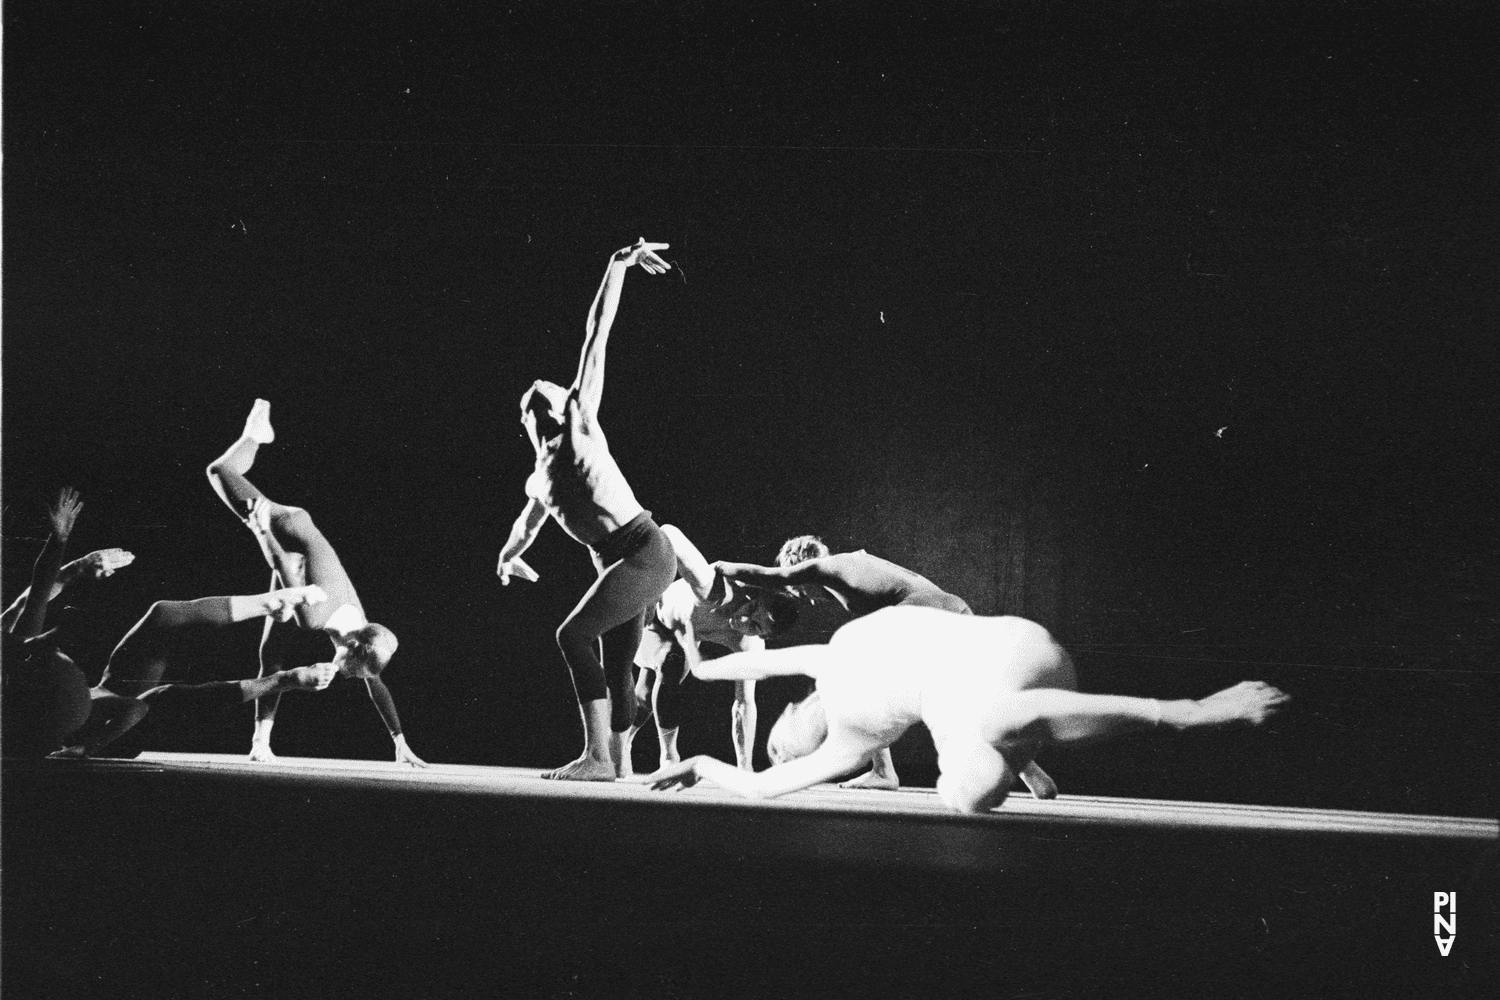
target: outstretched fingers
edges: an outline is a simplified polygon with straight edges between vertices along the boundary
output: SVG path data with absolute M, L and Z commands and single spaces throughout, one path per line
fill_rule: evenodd
M 52 528 L 59 538 L 68 538 L 76 520 L 83 507 L 83 501 L 75 488 L 68 486 L 60 489 L 54 503 L 48 508 L 47 515 Z

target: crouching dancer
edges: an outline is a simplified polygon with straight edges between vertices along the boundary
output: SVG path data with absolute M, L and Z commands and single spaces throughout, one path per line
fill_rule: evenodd
M 1023 618 L 966 616 L 929 608 L 896 606 L 876 611 L 841 627 L 828 644 L 735 654 L 705 664 L 697 655 L 687 622 L 681 644 L 695 677 L 730 681 L 801 673 L 816 680 L 820 697 L 788 707 L 768 738 L 777 765 L 755 775 L 701 755 L 656 773 L 653 788 L 687 787 L 704 778 L 744 796 L 771 797 L 806 788 L 850 771 L 919 722 L 928 726 L 938 753 L 938 793 L 949 807 L 961 813 L 980 813 L 1002 803 L 1031 759 L 1049 746 L 1102 739 L 1167 726 L 1175 730 L 1261 724 L 1288 699 L 1284 693 L 1261 682 L 1245 682 L 1202 699 L 1172 701 L 1078 693 L 1072 660 L 1043 627 Z

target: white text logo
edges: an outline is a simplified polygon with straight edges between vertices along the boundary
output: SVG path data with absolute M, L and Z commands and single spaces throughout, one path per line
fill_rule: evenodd
M 1434 892 L 1434 936 L 1441 955 L 1447 957 L 1456 937 L 1456 892 Z

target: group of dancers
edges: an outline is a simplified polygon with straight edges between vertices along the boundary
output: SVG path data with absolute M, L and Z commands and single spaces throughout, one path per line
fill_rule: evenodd
M 542 775 L 557 780 L 611 781 L 631 777 L 632 740 L 650 715 L 657 721 L 661 766 L 644 780 L 660 790 L 708 780 L 747 797 L 777 796 L 868 769 L 851 787 L 894 788 L 898 782 L 888 748 L 918 721 L 928 726 L 938 753 L 940 797 L 957 812 L 979 812 L 996 806 L 1020 780 L 1039 798 L 1057 795 L 1057 786 L 1034 761 L 1048 747 L 1163 727 L 1178 729 L 1260 724 L 1286 701 L 1286 695 L 1264 683 L 1246 682 L 1201 699 L 1173 701 L 1078 693 L 1072 659 L 1041 625 L 1021 618 L 975 616 L 966 603 L 920 575 L 863 551 L 832 553 L 812 535 L 790 539 L 772 566 L 708 561 L 681 530 L 656 523 L 637 498 L 611 454 L 598 418 L 608 340 L 630 267 L 658 275 L 672 268 L 658 253 L 669 245 L 642 240 L 613 254 L 589 311 L 578 369 L 569 388 L 539 379 L 522 396 L 519 416 L 537 457 L 525 487 L 526 503 L 501 550 L 497 570 L 501 582 L 540 579 L 522 557 L 549 517 L 590 552 L 598 577 L 556 632 L 577 698 L 585 741 L 579 757 Z M 106 575 L 128 564 L 130 554 L 108 549 L 63 566 L 63 551 L 82 502 L 67 490 L 49 512 L 53 530 L 36 565 L 31 586 L 6 614 L 5 627 L 31 671 L 34 740 L 67 743 L 58 756 L 98 756 L 155 706 L 218 700 L 256 702 L 251 759 L 274 761 L 270 737 L 281 694 L 325 689 L 338 675 L 363 681 L 393 741 L 396 762 L 425 767 L 408 746 L 383 672 L 399 647 L 392 631 L 369 620 L 337 553 L 305 510 L 269 501 L 247 478 L 261 447 L 275 440 L 268 401 L 256 400 L 239 438 L 207 467 L 209 481 L 222 500 L 249 529 L 271 571 L 265 594 L 157 602 L 114 648 L 99 684 L 85 690 L 78 670 L 43 632 L 46 605 L 72 574 Z M 226 625 L 256 617 L 264 619 L 257 678 L 187 685 L 162 683 L 173 632 L 187 625 Z M 676 748 L 683 677 L 736 684 L 731 719 L 736 765 L 701 755 L 683 761 Z M 767 736 L 770 769 L 753 771 L 756 681 L 785 674 L 813 678 L 813 694 L 787 707 Z M 851 618 L 827 643 L 768 649 L 765 640 L 786 632 L 809 603 L 835 600 Z M 298 629 L 323 632 L 331 642 L 331 659 L 311 666 L 286 667 L 288 642 Z

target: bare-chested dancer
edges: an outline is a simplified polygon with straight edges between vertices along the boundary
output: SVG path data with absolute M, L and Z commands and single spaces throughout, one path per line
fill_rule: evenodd
M 617 311 L 626 271 L 636 263 L 649 273 L 664 273 L 671 266 L 655 254 L 669 245 L 642 241 L 613 254 L 586 321 L 586 337 L 574 383 L 568 388 L 538 379 L 521 399 L 521 419 L 536 453 L 535 468 L 524 486 L 528 500 L 500 554 L 497 572 L 504 584 L 514 575 L 533 580 L 537 576 L 520 559 L 550 515 L 571 537 L 589 548 L 599 577 L 557 631 L 557 640 L 572 677 L 584 728 L 585 748 L 577 759 L 542 776 L 555 779 L 609 781 L 623 774 L 624 744 L 635 714 L 632 662 L 640 643 L 645 615 L 676 576 L 676 559 L 669 541 L 636 498 L 610 451 L 597 417 L 603 389 L 607 339 Z
M 306 510 L 269 501 L 246 477 L 261 447 L 275 440 L 268 401 L 257 399 L 246 421 L 240 438 L 206 468 L 210 483 L 229 508 L 252 530 L 273 573 L 273 586 L 315 585 L 327 596 L 324 602 L 296 606 L 295 619 L 302 628 L 324 632 L 336 647 L 332 665 L 343 675 L 362 680 L 393 741 L 395 761 L 416 766 L 426 766 L 407 745 L 394 700 L 381 675 L 399 645 L 392 631 L 367 619 L 362 604 L 338 556 Z M 280 694 L 274 690 L 258 698 L 250 759 L 260 761 L 275 760 L 269 742 Z M 263 677 L 273 672 L 275 629 L 269 621 L 263 637 L 261 672 Z
M 806 788 L 848 772 L 919 722 L 927 725 L 938 752 L 938 793 L 949 807 L 961 813 L 981 813 L 1003 802 L 1027 762 L 1048 746 L 1097 740 L 1166 726 L 1176 730 L 1261 724 L 1287 700 L 1287 695 L 1262 682 L 1245 682 L 1202 699 L 1172 701 L 1078 693 L 1072 660 L 1042 626 L 1022 618 L 961 616 L 929 608 L 908 606 L 881 609 L 841 627 L 828 644 L 735 654 L 707 663 L 696 655 L 689 622 L 683 629 L 683 647 L 695 677 L 733 681 L 799 673 L 816 678 L 822 698 L 779 720 L 771 735 L 781 763 L 754 775 L 702 755 L 654 774 L 653 788 L 686 787 L 704 778 L 743 796 L 771 797 Z

